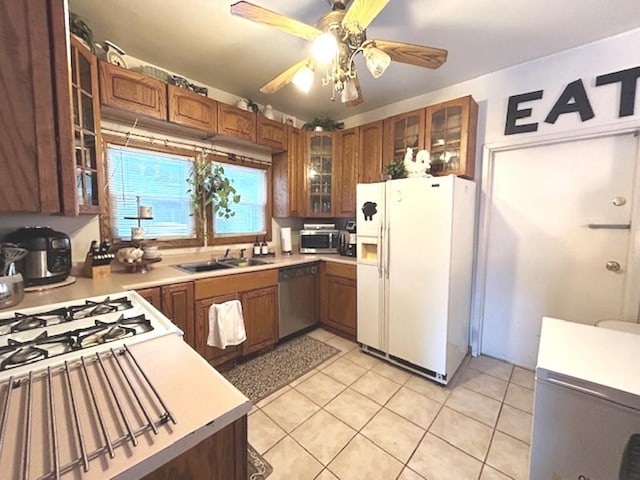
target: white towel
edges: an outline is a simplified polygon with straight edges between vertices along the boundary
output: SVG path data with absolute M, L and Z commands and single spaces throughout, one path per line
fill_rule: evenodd
M 239 300 L 233 300 L 218 304 L 212 304 L 209 310 L 209 333 L 207 341 L 207 345 L 219 348 L 224 349 L 229 345 L 237 345 L 246 340 L 246 336 L 241 303 Z

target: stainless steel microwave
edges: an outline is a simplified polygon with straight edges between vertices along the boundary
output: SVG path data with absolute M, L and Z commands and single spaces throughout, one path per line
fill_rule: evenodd
M 340 244 L 340 231 L 336 229 L 304 229 L 300 231 L 300 253 L 338 253 Z

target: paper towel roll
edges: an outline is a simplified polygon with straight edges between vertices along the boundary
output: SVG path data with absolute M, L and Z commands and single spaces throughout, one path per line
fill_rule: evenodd
M 282 227 L 281 230 L 281 248 L 283 254 L 291 254 L 292 250 L 291 227 Z

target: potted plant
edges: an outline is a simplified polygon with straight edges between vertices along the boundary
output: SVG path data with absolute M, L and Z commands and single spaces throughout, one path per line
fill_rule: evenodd
M 69 24 L 70 32 L 74 35 L 82 40 L 93 53 L 95 53 L 95 48 L 93 38 L 93 34 L 91 29 L 86 22 L 86 21 L 76 14 L 71 12 L 69 14 Z
M 344 122 L 336 122 L 329 118 L 321 118 L 315 117 L 312 122 L 305 123 L 302 128 L 303 130 L 328 131 L 332 131 L 339 130 L 344 128 Z
M 198 216 L 204 221 L 206 218 L 205 212 L 208 205 L 212 205 L 213 212 L 221 218 L 229 218 L 236 214 L 231 208 L 231 203 L 238 203 L 240 200 L 240 196 L 232 185 L 232 181 L 227 178 L 224 173 L 223 165 L 207 160 L 207 155 L 203 154 L 199 154 L 194 162 L 192 174 L 187 180 L 190 187 L 187 191 L 191 196 L 194 215 Z
M 383 171 L 384 174 L 392 179 L 406 178 L 407 175 L 407 171 L 403 161 L 401 160 L 396 160 L 384 166 Z

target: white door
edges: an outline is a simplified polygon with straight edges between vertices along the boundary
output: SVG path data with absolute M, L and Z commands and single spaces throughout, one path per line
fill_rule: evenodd
M 486 269 L 482 329 L 481 352 L 530 368 L 535 367 L 542 316 L 549 316 L 590 324 L 605 318 L 637 320 L 640 284 L 629 280 L 637 264 L 630 255 L 631 221 L 637 140 L 632 133 L 495 153 L 489 198 L 486 210 L 488 217 Z

